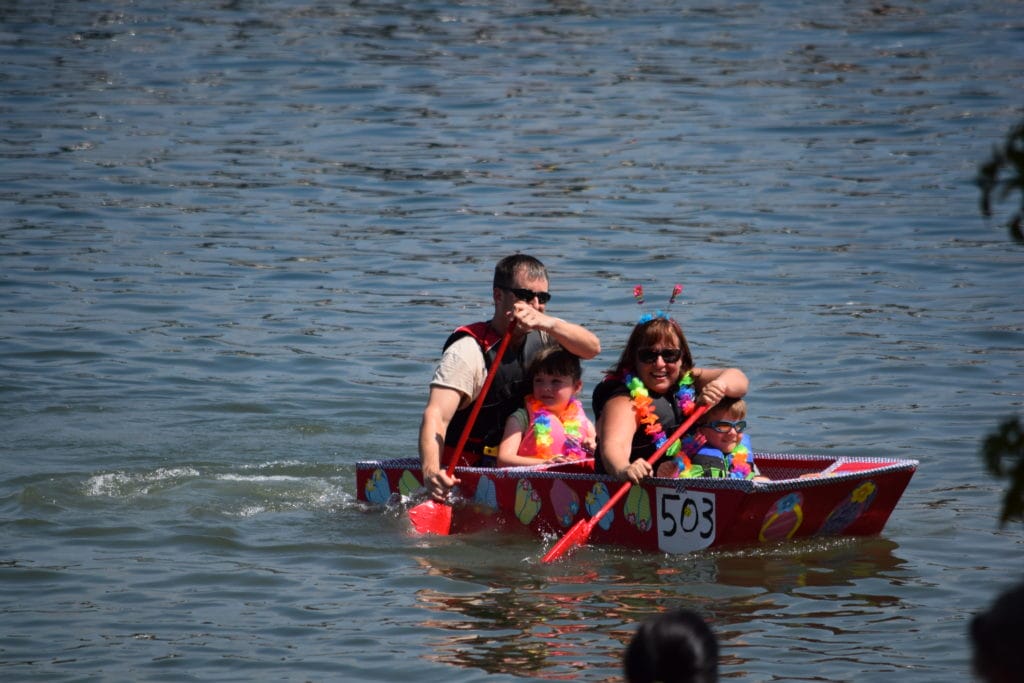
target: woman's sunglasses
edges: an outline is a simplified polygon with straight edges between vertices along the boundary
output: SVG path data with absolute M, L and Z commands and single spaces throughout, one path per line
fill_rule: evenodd
M 669 348 L 660 350 L 644 349 L 640 349 L 637 353 L 637 357 L 640 362 L 646 364 L 656 363 L 656 359 L 660 356 L 665 363 L 674 363 L 680 361 L 682 353 L 680 349 L 673 349 Z

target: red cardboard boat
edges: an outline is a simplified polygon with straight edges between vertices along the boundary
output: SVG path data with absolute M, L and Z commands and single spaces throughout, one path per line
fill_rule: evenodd
M 760 543 L 817 536 L 862 536 L 880 533 L 918 466 L 918 460 L 753 453 L 758 469 L 769 481 L 700 478 L 692 479 L 650 478 L 633 487 L 593 528 L 588 543 L 616 545 L 651 552 L 682 554 L 709 547 Z M 459 467 L 455 471 L 462 484 L 453 510 L 452 533 L 469 532 L 493 527 L 528 531 L 546 538 L 558 538 L 581 519 L 589 519 L 622 484 L 610 476 L 594 474 L 592 459 L 577 462 L 535 467 L 499 468 Z M 417 458 L 356 462 L 358 500 L 375 505 L 393 505 L 417 495 L 423 484 Z

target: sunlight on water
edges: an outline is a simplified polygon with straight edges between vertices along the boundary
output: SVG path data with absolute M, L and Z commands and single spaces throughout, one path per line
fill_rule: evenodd
M 168 488 L 200 476 L 198 470 L 191 468 L 175 468 L 173 469 L 162 469 L 149 473 L 132 474 L 124 472 L 116 472 L 98 475 L 89 478 L 85 484 L 86 494 L 92 496 L 102 496 L 125 499 L 147 495 L 155 490 L 162 488 Z

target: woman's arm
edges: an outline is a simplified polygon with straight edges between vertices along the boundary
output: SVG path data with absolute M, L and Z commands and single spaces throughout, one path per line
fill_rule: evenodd
M 691 373 L 699 390 L 698 402 L 712 407 L 726 397 L 738 398 L 746 395 L 749 387 L 749 381 L 745 374 L 737 368 L 692 368 Z
M 632 441 L 637 428 L 635 412 L 630 397 L 623 395 L 614 397 L 608 400 L 598 421 L 598 429 L 601 455 L 606 471 L 620 480 L 628 480 L 637 483 L 643 478 L 652 474 L 652 467 L 646 460 L 640 459 L 630 463 L 630 457 L 632 450 Z

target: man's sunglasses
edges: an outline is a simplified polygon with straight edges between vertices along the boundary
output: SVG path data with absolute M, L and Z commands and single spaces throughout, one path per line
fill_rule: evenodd
M 499 289 L 512 293 L 517 299 L 526 302 L 530 302 L 536 297 L 541 305 L 546 304 L 551 300 L 551 293 L 542 291 L 538 292 L 528 289 L 523 288 L 499 287 Z
M 640 349 L 637 353 L 637 357 L 640 362 L 646 364 L 652 364 L 660 356 L 665 363 L 674 363 L 679 361 L 682 353 L 680 349 L 667 348 L 659 350 L 645 349 Z

